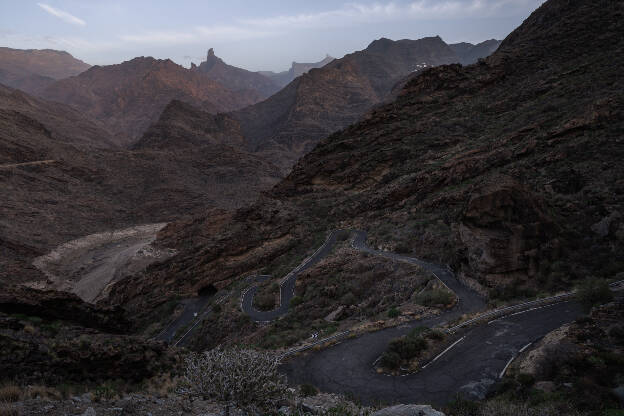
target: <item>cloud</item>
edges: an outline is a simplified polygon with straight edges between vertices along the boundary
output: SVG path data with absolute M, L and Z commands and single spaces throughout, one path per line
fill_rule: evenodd
M 405 3 L 392 2 L 383 4 L 377 3 L 370 4 L 354 3 L 348 4 L 341 8 L 309 14 L 285 15 L 265 18 L 245 19 L 239 20 L 242 24 L 254 27 L 270 27 L 274 29 L 291 30 L 302 28 L 341 27 L 341 26 L 404 20 L 433 20 L 467 18 L 480 18 L 512 16 L 519 13 L 526 14 L 541 4 L 545 0 L 418 0 Z
M 125 34 L 118 37 L 125 42 L 142 44 L 171 45 L 212 42 L 244 40 L 270 36 L 276 33 L 262 29 L 231 25 L 221 25 L 217 26 L 200 26 L 184 31 L 148 31 L 136 34 Z
M 50 14 L 61 19 L 62 20 L 68 23 L 81 26 L 85 26 L 87 22 L 65 11 L 58 9 L 52 7 L 47 4 L 43 3 L 37 3 L 40 8 L 41 8 Z

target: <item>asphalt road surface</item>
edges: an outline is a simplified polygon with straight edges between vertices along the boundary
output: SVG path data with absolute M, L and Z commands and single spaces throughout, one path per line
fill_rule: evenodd
M 290 383 L 300 384 L 307 383 L 317 386 L 321 391 L 354 395 L 365 404 L 379 403 L 424 403 L 436 405 L 445 404 L 459 393 L 472 398 L 483 398 L 488 389 L 498 380 L 503 370 L 512 358 L 523 348 L 564 324 L 572 321 L 582 315 L 581 307 L 576 302 L 564 302 L 510 316 L 467 330 L 462 335 L 466 337 L 438 359 L 417 373 L 405 376 L 390 376 L 376 373 L 372 365 L 386 348 L 389 340 L 406 333 L 413 327 L 418 325 L 435 326 L 446 317 L 439 317 L 411 323 L 407 326 L 389 329 L 363 335 L 358 338 L 350 339 L 327 349 L 296 358 L 284 364 L 281 369 L 287 374 Z
M 357 230 L 336 230 L 331 232 L 324 244 L 311 256 L 286 276 L 280 287 L 280 305 L 272 311 L 259 311 L 253 305 L 253 299 L 258 289 L 258 282 L 266 280 L 270 276 L 259 276 L 255 278 L 256 283 L 248 288 L 242 295 L 241 304 L 241 309 L 257 322 L 266 322 L 274 320 L 284 315 L 288 312 L 291 300 L 294 296 L 294 291 L 298 275 L 311 267 L 330 254 L 339 238 L 349 236 L 353 238 L 352 245 L 354 249 L 371 254 L 418 265 L 433 274 L 458 296 L 458 303 L 455 309 L 459 316 L 464 313 L 470 313 L 483 310 L 486 306 L 483 298 L 475 292 L 464 285 L 455 278 L 454 274 L 444 267 L 415 258 L 373 249 L 366 245 L 366 232 Z
M 257 276 L 253 279 L 257 282 L 249 288 L 243 293 L 241 301 L 241 309 L 247 314 L 256 322 L 266 322 L 274 320 L 286 314 L 289 308 L 291 299 L 294 297 L 294 292 L 297 278 L 300 273 L 308 269 L 330 254 L 339 237 L 348 235 L 350 231 L 344 230 L 336 230 L 331 232 L 329 236 L 321 247 L 311 256 L 305 260 L 285 277 L 280 287 L 280 305 L 275 309 L 271 311 L 258 311 L 253 305 L 253 299 L 258 289 L 258 283 L 271 277 L 269 276 Z

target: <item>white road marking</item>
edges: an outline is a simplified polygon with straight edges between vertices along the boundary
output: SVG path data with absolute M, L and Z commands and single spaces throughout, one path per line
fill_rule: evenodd
M 530 343 L 529 343 L 520 349 L 519 352 L 520 353 L 524 352 L 531 344 L 532 346 L 532 342 Z
M 509 360 L 505 366 L 504 368 L 499 375 L 499 379 L 502 379 L 506 371 L 516 357 L 516 355 L 513 355 Z
M 437 360 L 443 355 L 453 348 L 457 344 L 465 339 L 465 336 L 455 342 L 438 355 L 431 361 L 421 368 L 425 368 Z
M 383 355 L 381 355 L 373 362 L 372 366 L 373 364 L 373 367 L 380 361 Z

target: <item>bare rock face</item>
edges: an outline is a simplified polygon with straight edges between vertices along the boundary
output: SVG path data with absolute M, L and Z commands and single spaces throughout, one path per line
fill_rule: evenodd
M 250 71 L 227 64 L 223 60 L 216 56 L 213 48 L 210 48 L 207 54 L 206 61 L 202 62 L 199 66 L 192 68 L 192 70 L 203 73 L 213 80 L 218 82 L 230 90 L 235 91 L 245 92 L 250 96 L 255 97 L 255 102 L 262 100 L 274 94 L 280 89 L 279 85 L 269 78 L 259 73 Z
M 460 239 L 467 249 L 470 267 L 491 282 L 517 275 L 532 277 L 537 273 L 537 264 L 546 252 L 557 246 L 554 221 L 545 215 L 537 200 L 530 191 L 509 177 L 496 177 L 485 184 L 472 195 L 459 228 Z

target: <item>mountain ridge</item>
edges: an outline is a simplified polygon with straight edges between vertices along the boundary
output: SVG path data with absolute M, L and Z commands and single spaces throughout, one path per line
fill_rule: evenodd
M 41 96 L 47 100 L 60 102 L 71 106 L 104 123 L 122 146 L 127 146 L 137 140 L 150 124 L 156 121 L 167 104 L 173 99 L 183 100 L 213 113 L 237 109 L 255 102 L 256 98 L 240 92 L 233 92 L 210 78 L 204 74 L 186 69 L 170 60 L 159 60 L 149 57 L 138 57 L 120 64 L 104 66 L 95 66 L 77 76 L 57 81 L 45 89 Z
M 77 75 L 91 67 L 91 66 L 75 58 L 67 52 L 50 49 L 31 49 L 25 50 L 0 47 L 0 83 L 35 95 L 39 94 L 48 86 L 57 80 Z

